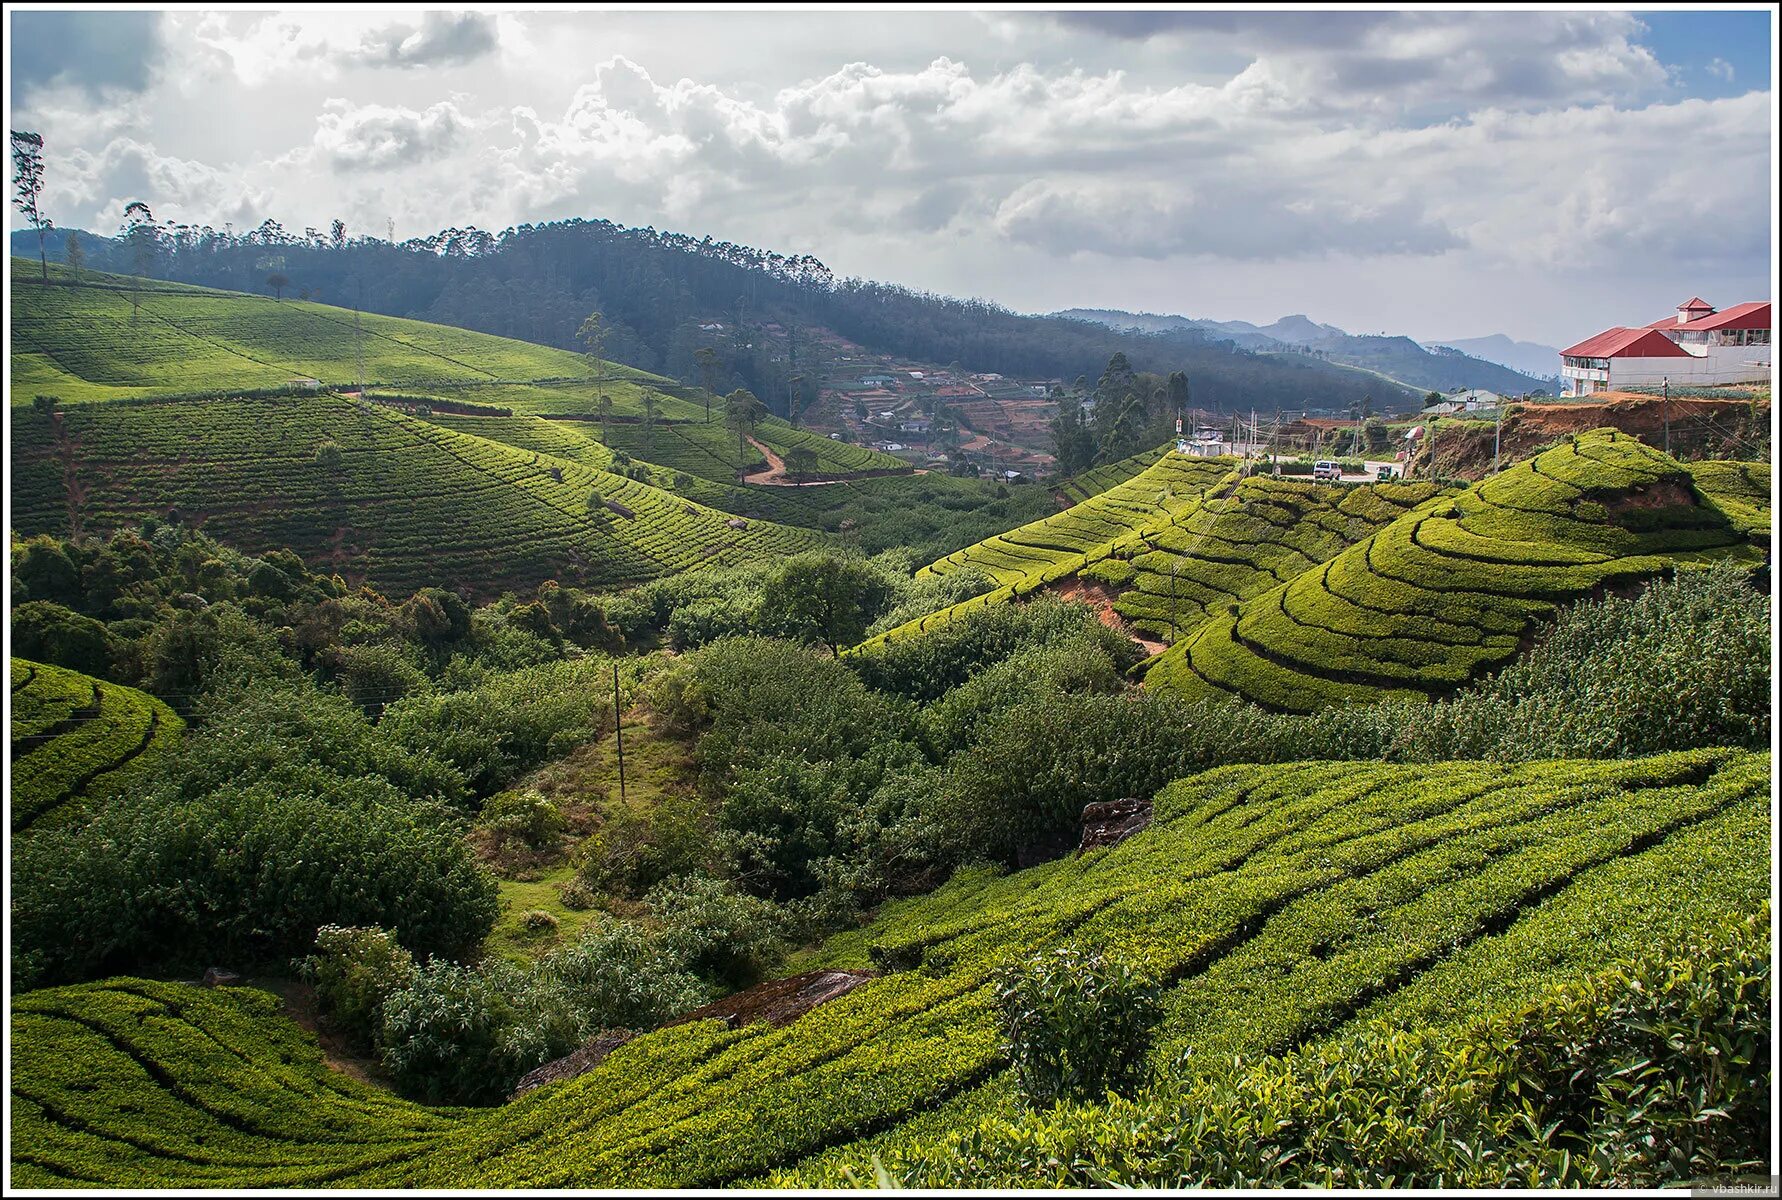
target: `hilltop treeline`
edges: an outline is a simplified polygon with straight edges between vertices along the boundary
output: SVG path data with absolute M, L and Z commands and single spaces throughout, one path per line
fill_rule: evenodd
M 1140 371 L 1186 371 L 1194 381 L 1196 403 L 1212 408 L 1348 408 L 1371 392 L 1377 404 L 1397 389 L 1382 380 L 1325 364 L 1253 354 L 1187 329 L 1147 335 L 1066 318 L 1024 316 L 987 301 L 957 299 L 856 278 L 838 279 L 822 262 L 690 235 L 574 219 L 503 230 L 452 229 L 398 243 L 348 235 L 343 227 L 293 233 L 270 219 L 248 233 L 171 224 L 139 228 L 135 241 L 77 233 L 87 266 L 249 292 L 270 291 L 269 277 L 280 275 L 284 293 L 569 348 L 589 311 L 602 310 L 612 333 L 605 350 L 619 360 L 723 391 L 745 385 L 782 413 L 793 391 L 809 391 L 826 368 L 820 348 L 800 331 L 821 326 L 883 353 L 1009 375 L 1094 378 L 1117 352 Z M 63 258 L 64 233 L 51 249 Z

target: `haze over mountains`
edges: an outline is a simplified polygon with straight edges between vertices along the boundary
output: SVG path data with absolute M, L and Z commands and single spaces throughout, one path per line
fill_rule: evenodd
M 1052 315 L 1105 324 L 1111 328 L 1156 333 L 1197 330 L 1214 339 L 1228 341 L 1242 349 L 1265 354 L 1310 353 L 1319 358 L 1380 373 L 1415 388 L 1445 391 L 1457 388 L 1481 388 L 1508 395 L 1541 390 L 1552 391 L 1559 360 L 1559 350 L 1532 343 L 1515 342 L 1503 335 L 1420 344 L 1407 336 L 1354 335 L 1335 326 L 1317 322 L 1302 314 L 1287 315 L 1264 327 L 1249 322 L 1190 318 L 1171 314 L 1131 313 L 1118 310 L 1071 308 Z

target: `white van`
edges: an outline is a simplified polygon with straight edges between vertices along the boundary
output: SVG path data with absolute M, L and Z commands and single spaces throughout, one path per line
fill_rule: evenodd
M 1340 464 L 1333 460 L 1319 460 L 1314 463 L 1313 472 L 1314 481 L 1335 481 L 1340 480 L 1341 474 Z

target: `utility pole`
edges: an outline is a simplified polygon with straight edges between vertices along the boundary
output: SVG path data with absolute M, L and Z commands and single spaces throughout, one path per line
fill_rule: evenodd
M 1668 456 L 1670 452 L 1670 415 L 1668 393 L 1668 375 L 1662 378 L 1663 396 L 1664 451 Z
M 1501 430 L 1504 404 L 1501 397 L 1497 406 L 1496 419 L 1496 427 L 1494 435 L 1494 475 L 1499 472 L 1501 461 Z
M 622 805 L 627 803 L 623 750 L 622 725 L 618 668 L 616 660 L 612 664 L 613 690 L 613 703 L 615 719 L 615 733 L 621 801 Z

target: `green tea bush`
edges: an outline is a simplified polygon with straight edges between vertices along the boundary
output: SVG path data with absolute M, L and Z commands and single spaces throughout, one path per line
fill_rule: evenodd
M 1094 1099 L 1132 1086 L 1142 1074 L 1150 1030 L 1161 1016 L 1158 985 L 1141 977 L 1127 963 L 1111 962 L 1098 952 L 1069 944 L 1029 955 L 1005 968 L 997 980 L 996 995 L 1014 1073 L 1025 1099 L 1039 1108 L 1067 1099 Z
M 1538 1187 L 1650 1188 L 1704 1184 L 1769 1173 L 1772 964 L 1768 912 L 1754 919 L 1717 921 L 1574 981 L 1551 985 L 1536 1002 L 1449 1028 L 1416 1031 L 1378 1022 L 1351 1035 L 1287 1056 L 1233 1064 L 1183 1083 L 1163 1081 L 1148 1094 L 995 1121 L 935 1141 L 907 1161 L 886 1164 L 889 1177 L 905 1187 L 1039 1186 L 1273 1188 Z

